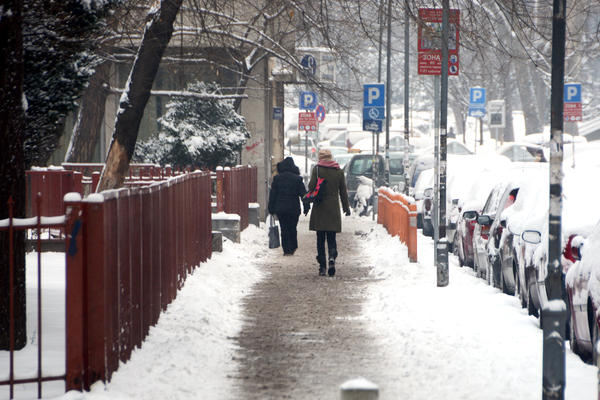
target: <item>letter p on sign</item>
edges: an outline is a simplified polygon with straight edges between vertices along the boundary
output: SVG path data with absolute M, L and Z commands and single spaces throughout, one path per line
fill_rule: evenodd
M 364 100 L 363 107 L 385 107 L 385 89 L 384 84 L 364 84 L 364 93 L 363 100 Z
M 580 103 L 581 101 L 581 84 L 577 83 L 572 83 L 574 84 L 565 84 L 564 87 L 564 102 L 567 103 Z
M 368 103 L 371 104 L 377 99 L 380 95 L 379 91 L 377 87 L 372 87 L 368 88 Z

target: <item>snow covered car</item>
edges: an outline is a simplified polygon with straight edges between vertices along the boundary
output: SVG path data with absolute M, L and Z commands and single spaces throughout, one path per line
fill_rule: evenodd
M 417 228 L 423 229 L 424 215 L 428 213 L 429 224 L 431 224 L 431 217 L 430 215 L 432 207 L 433 185 L 433 167 L 420 174 L 413 191 L 413 197 L 415 198 L 417 213 Z
M 576 255 L 579 251 L 582 244 L 586 243 L 600 218 L 600 208 L 597 203 L 600 196 L 600 188 L 594 184 L 590 184 L 590 177 L 597 177 L 600 173 L 600 159 L 595 151 L 585 154 L 581 151 L 575 168 L 563 164 L 564 176 L 562 182 L 563 204 L 562 203 L 561 235 L 562 241 L 561 245 L 562 255 L 560 260 L 563 273 L 567 274 L 577 261 Z M 540 236 L 540 245 L 536 248 L 532 258 L 535 270 L 535 281 L 530 289 L 533 293 L 533 298 L 538 314 L 548 297 L 545 283 L 548 267 L 548 223 L 546 218 Z M 548 208 L 548 196 L 544 196 L 547 202 L 539 206 Z M 573 307 L 578 308 L 582 303 L 573 303 Z M 568 302 L 568 298 L 565 289 L 564 300 Z
M 458 258 L 460 266 L 467 266 L 474 267 L 473 235 L 477 222 L 477 218 L 481 209 L 472 203 L 468 203 L 465 207 L 462 208 L 458 219 L 457 224 L 454 245 L 453 244 L 454 251 Z
M 408 176 L 409 174 L 409 182 L 412 188 L 414 187 L 421 171 L 434 167 L 434 146 L 428 146 L 430 147 L 423 148 L 414 159 L 410 166 Z M 474 153 L 467 148 L 464 144 L 456 140 L 447 140 L 447 155 L 471 155 Z
M 521 162 L 547 162 L 548 157 L 547 156 L 548 149 L 536 144 L 512 142 L 506 144 L 499 150 L 499 154 L 508 158 L 512 161 Z
M 316 161 L 317 157 L 317 147 L 312 137 L 303 135 L 292 135 L 285 140 L 285 150 L 291 154 L 302 156 L 308 156 L 309 159 Z
M 600 223 L 598 223 L 585 241 L 580 237 L 576 237 L 575 244 L 571 239 L 570 253 L 571 259 L 576 261 L 566 274 L 565 281 L 570 314 L 569 316 L 570 344 L 572 351 L 586 358 L 597 366 L 598 355 L 594 344 L 598 341 L 599 323 L 598 315 L 600 302 Z
M 344 147 L 349 149 L 359 140 L 367 138 L 371 138 L 372 134 L 371 132 L 363 131 L 355 128 L 342 131 L 336 133 L 328 140 L 322 141 L 318 143 L 318 148 L 340 147 Z

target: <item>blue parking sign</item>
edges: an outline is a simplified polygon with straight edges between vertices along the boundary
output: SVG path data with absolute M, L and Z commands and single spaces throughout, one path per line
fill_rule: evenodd
M 317 104 L 317 93 L 308 91 L 304 91 L 300 93 L 300 102 L 299 107 L 300 109 L 309 110 L 313 110 L 316 108 Z
M 581 103 L 581 92 L 582 92 L 580 83 L 574 83 L 570 84 L 564 84 L 564 103 Z
M 486 102 L 486 90 L 485 88 L 477 87 L 473 87 L 471 88 L 470 89 L 470 98 L 469 102 L 471 105 L 475 105 L 484 106 Z
M 385 84 L 364 84 L 364 100 L 363 107 L 385 107 Z

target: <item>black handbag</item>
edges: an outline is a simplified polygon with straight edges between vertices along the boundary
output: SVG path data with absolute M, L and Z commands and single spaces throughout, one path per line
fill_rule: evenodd
M 278 225 L 275 224 L 273 215 L 270 215 L 270 224 L 268 236 L 269 236 L 269 247 L 270 249 L 277 248 L 280 246 L 280 240 L 279 229 Z
M 326 182 L 324 178 L 320 178 L 318 172 L 318 164 L 316 170 L 316 175 L 317 179 L 316 184 L 314 189 L 305 194 L 303 200 L 310 203 L 318 203 L 322 200 L 324 196 L 323 194 Z

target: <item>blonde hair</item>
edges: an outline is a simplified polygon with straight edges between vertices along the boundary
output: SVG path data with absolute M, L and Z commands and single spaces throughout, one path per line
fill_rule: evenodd
M 319 149 L 318 158 L 320 160 L 331 160 L 332 158 L 332 154 L 330 150 L 328 149 L 321 149 L 320 151 Z

